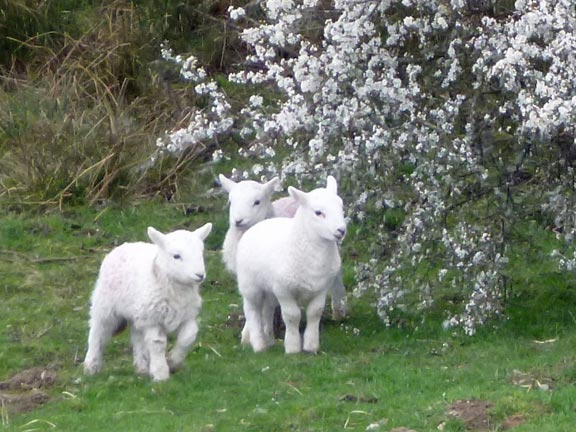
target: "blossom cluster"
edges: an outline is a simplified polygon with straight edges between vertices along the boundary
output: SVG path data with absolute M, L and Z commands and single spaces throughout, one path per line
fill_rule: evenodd
M 242 109 L 233 114 L 221 91 L 198 71 L 195 61 L 164 56 L 183 65 L 183 78 L 204 81 L 199 90 L 211 98 L 210 108 L 192 119 L 190 126 L 160 141 L 168 152 L 178 151 L 190 143 L 204 141 L 231 132 L 232 122 L 246 144 L 240 154 L 265 158 L 250 171 L 235 174 L 246 177 L 252 175 L 290 177 L 300 182 L 331 174 L 339 176 L 348 193 L 349 215 L 359 226 L 359 234 L 370 231 L 370 257 L 357 265 L 355 294 L 375 296 L 377 311 L 388 326 L 394 324 L 398 314 L 427 310 L 444 303 L 447 327 L 458 326 L 471 335 L 492 317 L 502 315 L 503 277 L 507 261 L 506 233 L 514 222 L 515 200 L 525 200 L 536 183 L 545 197 L 535 205 L 554 215 L 556 227 L 570 241 L 576 232 L 574 177 L 571 166 L 576 159 L 576 11 L 572 0 L 517 0 L 511 10 L 496 11 L 496 2 L 477 2 L 458 0 L 336 0 L 330 4 L 313 0 L 268 0 L 257 3 L 259 22 L 243 19 L 255 11 L 230 7 L 229 18 L 248 25 L 240 35 L 249 50 L 245 67 L 229 76 L 230 80 L 254 92 Z M 385 216 L 394 212 L 402 214 L 402 224 L 391 230 Z M 270 99 L 271 88 L 279 97 Z
M 218 87 L 214 81 L 208 78 L 206 71 L 200 66 L 196 57 L 190 56 L 185 59 L 179 55 L 174 55 L 170 48 L 162 46 L 161 54 L 164 60 L 174 63 L 180 67 L 180 76 L 185 80 L 195 84 L 194 88 L 197 95 L 208 99 L 205 109 L 194 109 L 189 117 L 188 125 L 184 128 L 180 128 L 173 131 L 166 131 L 165 136 L 159 137 L 156 143 L 158 151 L 172 155 L 178 155 L 188 149 L 198 146 L 203 146 L 230 131 L 233 125 L 234 121 L 231 111 L 231 107 L 225 95 Z

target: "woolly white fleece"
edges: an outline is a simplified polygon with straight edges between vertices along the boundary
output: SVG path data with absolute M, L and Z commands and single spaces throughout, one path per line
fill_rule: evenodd
M 150 375 L 155 381 L 168 380 L 170 370 L 181 366 L 189 348 L 196 338 L 198 329 L 197 318 L 203 303 L 198 289 L 205 276 L 203 242 L 213 226 L 209 223 L 193 232 L 181 230 L 164 235 L 150 226 L 147 233 L 154 244 L 140 242 L 124 244 L 112 250 L 103 260 L 91 301 L 88 349 L 84 364 L 85 374 L 94 374 L 102 368 L 104 347 L 118 329 L 126 323 L 130 324 L 134 358 L 134 363 L 137 373 Z M 177 331 L 177 339 L 168 357 L 166 357 L 167 335 Z
M 246 324 L 242 336 L 242 344 L 251 344 L 255 352 L 264 350 L 273 343 L 272 326 L 272 313 L 275 300 L 279 302 L 286 327 L 284 343 L 286 353 L 294 353 L 302 351 L 318 352 L 319 348 L 319 324 L 328 291 L 341 271 L 341 262 L 338 247 L 346 232 L 342 200 L 337 194 L 336 180 L 329 176 L 326 187 L 306 193 L 290 187 L 289 195 L 298 202 L 299 206 L 294 218 L 273 218 L 260 222 L 248 230 L 239 242 L 237 256 L 237 276 L 240 293 L 243 297 Z M 307 321 L 303 344 L 299 332 L 299 324 L 301 316 L 300 307 L 305 309 Z
M 274 209 L 271 201 L 271 197 L 279 183 L 279 179 L 275 178 L 264 184 L 249 180 L 239 182 L 235 182 L 220 174 L 219 178 L 222 186 L 228 193 L 229 199 L 229 226 L 223 243 L 222 254 L 223 261 L 228 271 L 235 275 L 236 271 L 236 254 L 238 243 L 244 232 L 257 223 L 263 220 L 274 216 Z

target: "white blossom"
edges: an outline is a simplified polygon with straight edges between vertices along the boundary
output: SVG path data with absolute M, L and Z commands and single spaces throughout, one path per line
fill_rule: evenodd
M 246 15 L 246 11 L 241 7 L 235 8 L 233 6 L 229 6 L 228 11 L 231 20 L 235 21 L 238 20 Z
M 463 301 L 447 312 L 443 327 L 460 327 L 470 336 L 491 318 L 502 314 L 503 281 L 507 263 L 506 232 L 513 220 L 515 208 L 509 201 L 531 195 L 530 186 L 515 178 L 527 171 L 550 187 L 537 210 L 554 216 L 554 224 L 561 239 L 571 242 L 576 234 L 576 223 L 573 161 L 576 157 L 576 16 L 573 0 L 517 0 L 508 15 L 494 16 L 465 0 L 336 0 L 321 14 L 324 3 L 317 0 L 265 0 L 260 3 L 263 19 L 240 32 L 249 52 L 244 69 L 229 75 L 230 81 L 254 90 L 239 113 L 233 113 L 225 94 L 205 74 L 194 58 L 177 56 L 163 48 L 162 57 L 181 66 L 182 77 L 195 83 L 197 93 L 208 99 L 207 106 L 192 115 L 190 125 L 157 141 L 163 151 L 176 153 L 192 145 L 202 145 L 234 131 L 247 141 L 241 155 L 267 159 L 241 175 L 288 175 L 298 183 L 331 173 L 347 179 L 350 189 L 349 215 L 359 226 L 360 241 L 369 242 L 374 256 L 356 266 L 355 295 L 371 294 L 377 298 L 377 310 L 386 325 L 393 325 L 396 316 L 414 308 L 423 311 L 434 304 L 437 289 L 455 291 Z M 571 248 L 556 257 L 566 269 L 576 269 L 576 256 Z M 543 153 L 552 161 L 550 167 L 533 169 L 531 163 Z M 229 8 L 230 19 L 240 19 L 250 12 Z M 276 92 L 277 99 L 263 97 L 255 91 L 264 88 Z M 381 214 L 402 214 L 397 226 Z M 527 189 L 510 198 L 522 186 Z

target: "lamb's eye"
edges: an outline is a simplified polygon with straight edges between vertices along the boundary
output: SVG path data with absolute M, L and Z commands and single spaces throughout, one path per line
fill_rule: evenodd
M 324 216 L 324 213 L 322 211 L 318 210 L 316 210 L 315 213 L 315 215 L 320 217 Z
M 181 260 L 181 255 L 179 254 L 174 254 L 173 257 L 175 260 Z
M 254 206 L 256 206 L 260 205 L 261 201 L 259 200 L 255 200 L 254 202 Z

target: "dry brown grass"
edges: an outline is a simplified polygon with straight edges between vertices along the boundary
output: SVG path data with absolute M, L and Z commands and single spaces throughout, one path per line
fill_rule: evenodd
M 170 196 L 177 192 L 180 173 L 205 154 L 203 148 L 192 149 L 175 161 L 166 161 L 159 167 L 150 170 L 146 163 L 155 151 L 156 138 L 175 125 L 184 124 L 195 102 L 192 89 L 176 82 L 159 61 L 149 61 L 159 54 L 149 28 L 143 25 L 142 10 L 136 9 L 130 2 L 116 0 L 77 18 L 84 30 L 77 36 L 65 33 L 49 35 L 36 34 L 18 42 L 22 48 L 33 54 L 27 64 L 15 58 L 0 76 L 0 195 L 12 200 L 58 204 L 77 199 L 91 203 L 141 193 L 160 193 Z M 22 7 L 27 7 L 26 2 L 20 2 Z

